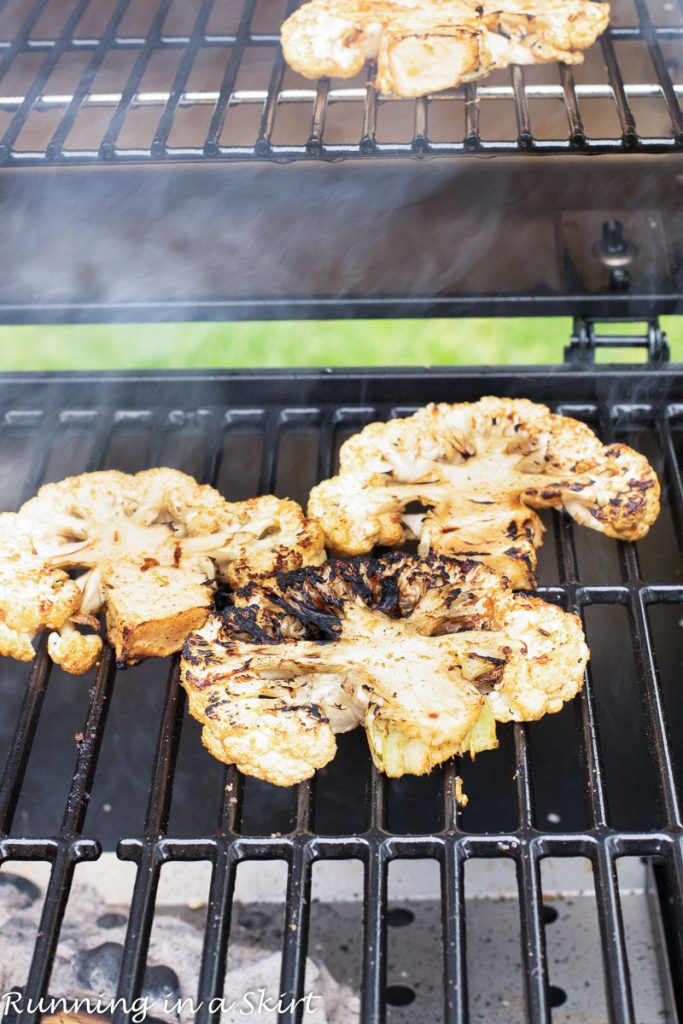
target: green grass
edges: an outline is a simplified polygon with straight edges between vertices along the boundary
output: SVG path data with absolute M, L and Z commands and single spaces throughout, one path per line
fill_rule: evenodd
M 253 367 L 260 368 L 304 366 L 541 364 L 560 362 L 572 327 L 569 318 L 528 319 L 406 320 L 200 324 L 166 324 L 0 327 L 0 371 L 32 370 Z M 662 323 L 668 333 L 674 361 L 683 361 L 683 317 L 664 317 Z

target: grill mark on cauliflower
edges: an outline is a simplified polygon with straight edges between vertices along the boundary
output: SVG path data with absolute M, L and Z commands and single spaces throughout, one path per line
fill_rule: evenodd
M 275 579 L 241 588 L 233 596 L 234 604 L 211 616 L 203 628 L 186 638 L 181 663 L 181 681 L 188 694 L 189 711 L 203 725 L 203 742 L 214 756 L 244 772 L 283 786 L 306 779 L 335 756 L 335 735 L 361 724 L 365 729 L 375 765 L 389 775 L 422 774 L 456 754 L 495 747 L 495 721 L 528 720 L 557 709 L 580 689 L 588 653 L 579 619 L 539 600 L 513 594 L 508 582 L 480 563 L 433 555 L 423 559 L 396 553 L 385 557 L 337 561 L 278 575 Z
M 97 629 L 97 614 L 105 608 L 108 634 L 121 667 L 149 656 L 163 656 L 179 650 L 187 633 L 205 621 L 218 580 L 238 587 L 246 580 L 311 563 L 318 564 L 325 558 L 322 532 L 315 522 L 305 519 L 297 503 L 268 496 L 229 504 L 213 487 L 198 484 L 191 476 L 165 467 L 130 475 L 114 471 L 90 473 L 46 485 L 15 514 L 0 515 L 0 653 L 26 660 L 34 658 L 33 638 L 43 629 L 55 630 L 48 639 L 48 654 L 67 671 L 79 675 L 91 669 L 101 655 L 102 641 L 98 636 L 81 634 L 75 627 L 82 624 Z M 75 580 L 68 577 L 71 570 L 84 570 Z
M 376 545 L 396 546 L 416 538 L 420 555 L 433 552 L 480 558 L 519 588 L 535 587 L 536 549 L 542 542 L 544 528 L 535 510 L 550 507 L 564 510 L 580 524 L 620 540 L 639 540 L 658 516 L 660 488 L 657 476 L 643 455 L 622 444 L 603 445 L 584 423 L 550 413 L 547 407 L 522 399 L 488 398 L 472 403 L 429 405 L 408 418 L 370 424 L 341 447 L 339 475 L 317 485 L 310 494 L 309 513 L 320 520 L 333 553 L 345 555 L 365 554 Z M 403 511 L 415 502 L 425 507 L 423 515 Z

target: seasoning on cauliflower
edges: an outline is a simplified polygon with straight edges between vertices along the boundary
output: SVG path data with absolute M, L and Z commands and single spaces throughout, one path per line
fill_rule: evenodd
M 34 658 L 33 638 L 43 629 L 53 630 L 48 641 L 48 655 L 70 673 L 86 673 L 99 659 L 103 643 L 97 634 L 82 634 L 76 626 L 98 627 L 97 614 L 105 607 L 108 634 L 120 665 L 128 665 L 148 656 L 163 656 L 179 650 L 188 632 L 204 624 L 218 580 L 236 587 L 252 578 L 325 560 L 322 532 L 316 523 L 305 519 L 298 504 L 268 496 L 229 504 L 217 491 L 174 469 L 160 468 L 129 475 L 116 471 L 88 473 L 46 485 L 15 514 L 0 515 L 0 653 L 26 660 Z M 68 576 L 72 570 L 85 570 L 75 578 Z
M 379 559 L 334 560 L 319 568 L 306 568 L 237 590 L 231 607 L 210 616 L 203 628 L 186 638 L 181 663 L 181 681 L 188 694 L 190 713 L 203 724 L 202 742 L 215 757 L 257 777 L 285 787 L 309 777 L 335 757 L 335 735 L 363 724 L 375 765 L 391 777 L 425 773 L 454 755 L 496 747 L 495 721 L 528 721 L 557 710 L 580 690 L 588 653 L 579 619 L 537 599 L 513 594 L 508 583 L 483 564 L 429 554 L 426 558 L 396 554 Z
M 541 544 L 544 527 L 534 509 L 551 507 L 567 511 L 577 522 L 620 540 L 642 539 L 659 513 L 659 480 L 645 457 L 623 444 L 603 445 L 586 424 L 552 413 L 544 406 L 527 400 L 488 397 L 474 403 L 428 405 L 409 417 L 369 425 L 341 446 L 339 475 L 322 482 L 312 490 L 307 511 L 322 523 L 329 547 L 337 554 L 351 555 L 367 553 L 376 545 L 399 545 L 411 539 L 419 540 L 419 553 L 435 552 L 480 560 L 508 578 L 515 589 L 535 587 L 536 549 Z M 422 512 L 407 511 L 412 502 L 421 505 Z

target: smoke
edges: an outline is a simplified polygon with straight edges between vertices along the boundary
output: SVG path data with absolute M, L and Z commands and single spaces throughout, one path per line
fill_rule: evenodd
M 173 318 L 174 307 L 233 300 L 335 298 L 414 297 L 497 291 L 501 272 L 514 290 L 524 290 L 524 279 L 547 289 L 558 286 L 557 262 L 548 259 L 552 225 L 541 244 L 532 245 L 538 226 L 526 220 L 515 189 L 497 190 L 488 160 L 454 168 L 448 161 L 421 162 L 402 160 L 392 162 L 278 165 L 72 169 L 66 174 L 48 170 L 8 175 L 0 200 L 4 237 L 0 299 L 9 305 L 106 304 L 115 319 L 117 304 L 157 303 L 156 316 Z M 516 252 L 518 245 L 526 255 L 521 261 Z
M 610 176 L 607 161 L 466 157 L 449 159 L 350 161 L 341 165 L 319 162 L 78 168 L 5 173 L 0 199 L 4 246 L 0 258 L 0 302 L 21 318 L 153 319 L 226 318 L 225 303 L 234 303 L 227 315 L 267 318 L 275 313 L 300 318 L 310 301 L 322 317 L 387 312 L 384 300 L 395 300 L 391 311 L 412 314 L 454 310 L 482 315 L 499 310 L 499 299 L 508 295 L 507 314 L 518 308 L 515 297 L 535 304 L 546 301 L 566 316 L 565 294 L 595 289 L 590 274 L 603 220 L 623 207 L 634 168 L 623 178 Z M 672 199 L 660 167 L 640 165 L 652 184 L 648 202 L 666 207 Z M 648 281 L 633 281 L 634 295 L 665 284 L 668 264 L 663 259 L 661 273 L 648 264 Z M 566 210 L 585 212 L 567 222 Z M 632 195 L 642 196 L 642 180 Z M 634 299 L 634 313 L 643 305 Z

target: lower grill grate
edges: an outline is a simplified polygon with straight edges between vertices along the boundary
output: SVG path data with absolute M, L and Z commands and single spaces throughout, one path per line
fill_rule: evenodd
M 4 505 L 14 508 L 44 481 L 97 468 L 137 469 L 158 464 L 174 465 L 214 483 L 232 500 L 268 490 L 303 501 L 314 481 L 333 472 L 340 442 L 367 421 L 408 412 L 428 400 L 474 400 L 485 394 L 525 395 L 590 423 L 605 440 L 627 440 L 644 450 L 661 473 L 664 511 L 648 538 L 637 545 L 616 544 L 552 514 L 540 565 L 541 593 L 584 617 L 592 650 L 589 678 L 583 694 L 559 714 L 527 727 L 501 728 L 501 748 L 471 763 L 450 764 L 425 779 L 386 780 L 373 769 L 358 734 L 342 737 L 338 758 L 312 781 L 282 792 L 224 769 L 200 748 L 197 724 L 185 717 L 176 661 L 149 662 L 120 674 L 107 652 L 89 690 L 49 665 L 43 644 L 32 668 L 3 660 L 0 679 L 6 710 L 0 730 L 6 762 L 0 790 L 0 854 L 3 860 L 49 862 L 50 874 L 25 994 L 34 999 L 50 991 L 51 969 L 76 870 L 109 849 L 136 867 L 117 995 L 131 1003 L 142 988 L 161 872 L 171 862 L 208 862 L 211 872 L 204 946 L 197 984 L 198 1021 L 218 1021 L 210 1002 L 223 993 L 236 871 L 244 862 L 277 860 L 287 865 L 280 991 L 296 999 L 304 994 L 314 864 L 329 860 L 361 862 L 364 874 L 361 1002 L 363 1022 L 381 1021 L 398 984 L 387 976 L 388 866 L 425 857 L 438 863 L 441 891 L 441 932 L 444 1021 L 468 1021 L 466 864 L 492 859 L 513 865 L 518 889 L 520 977 L 529 1022 L 548 1022 L 556 995 L 546 953 L 542 871 L 548 858 L 590 861 L 601 945 L 606 1013 L 611 1023 L 636 1021 L 617 866 L 618 858 L 649 858 L 655 869 L 672 988 L 679 992 L 683 925 L 683 854 L 677 762 L 683 730 L 680 626 L 683 619 L 683 490 L 680 463 L 683 446 L 683 377 L 670 371 L 488 373 L 463 370 L 455 373 L 228 374 L 116 378 L 0 379 L 3 441 L 0 453 Z M 458 773 L 471 800 L 464 810 L 454 799 Z M 297 1011 L 283 1011 L 282 1020 L 297 1020 Z

